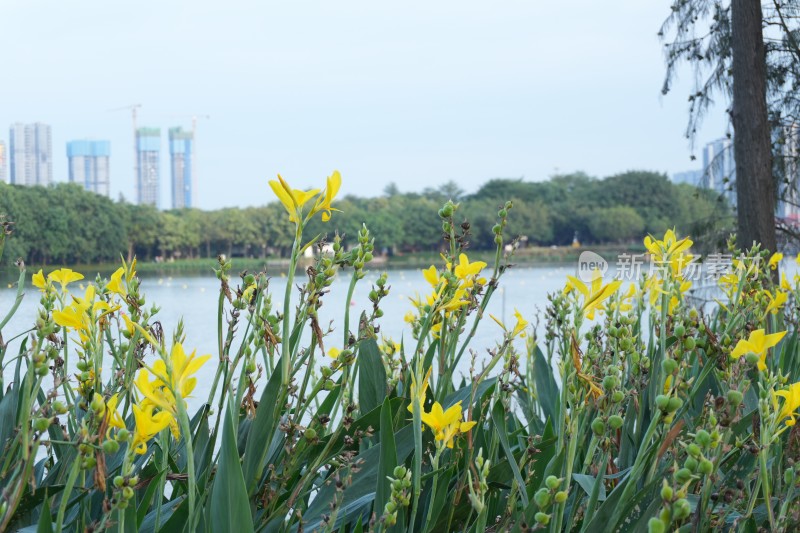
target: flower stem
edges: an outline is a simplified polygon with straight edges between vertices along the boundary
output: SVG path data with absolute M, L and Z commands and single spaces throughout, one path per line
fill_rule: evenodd
M 195 507 L 196 479 L 195 474 L 193 451 L 192 436 L 187 412 L 185 408 L 184 401 L 181 397 L 178 397 L 177 405 L 178 407 L 178 416 L 187 455 L 188 492 L 189 512 L 188 516 L 189 518 L 190 530 L 194 530 L 193 526 L 196 518 L 194 511 Z
M 762 488 L 762 492 L 764 497 L 764 503 L 766 508 L 771 531 L 775 531 L 775 522 L 770 494 L 770 483 L 769 472 L 767 466 L 767 456 L 769 449 L 765 444 L 759 452 L 760 470 L 760 475 Z
M 62 527 L 64 516 L 70 497 L 74 485 L 80 470 L 81 461 L 76 457 L 70 470 L 61 498 L 54 531 L 62 531 Z
M 427 530 L 429 524 L 431 519 L 434 505 L 434 501 L 436 494 L 438 478 L 438 470 L 439 460 L 442 449 L 442 447 L 438 447 L 432 461 L 432 467 L 433 475 L 430 499 L 428 506 L 427 514 L 423 531 Z
M 282 383 L 284 387 L 288 386 L 291 378 L 290 345 L 290 320 L 289 316 L 291 301 L 291 294 L 296 267 L 298 258 L 300 241 L 302 236 L 302 226 L 298 224 L 296 230 L 296 234 L 292 249 L 289 270 L 287 274 L 287 282 L 284 299 L 283 320 L 283 328 L 281 343 Z

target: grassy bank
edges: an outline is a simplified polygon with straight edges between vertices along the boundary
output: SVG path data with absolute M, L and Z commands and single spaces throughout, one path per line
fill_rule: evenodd
M 518 267 L 534 267 L 576 263 L 581 253 L 588 250 L 599 254 L 613 263 L 619 253 L 640 253 L 644 250 L 641 245 L 602 245 L 575 248 L 571 246 L 549 247 L 528 247 L 519 249 L 514 253 L 513 264 Z M 179 259 L 165 262 L 139 261 L 136 266 L 139 274 L 146 277 L 160 276 L 199 275 L 213 275 L 213 270 L 219 266 L 216 258 L 196 258 L 194 259 Z M 369 266 L 375 270 L 410 269 L 422 269 L 441 261 L 441 254 L 436 252 L 418 252 L 387 256 L 375 256 Z M 264 270 L 269 274 L 285 271 L 290 263 L 289 258 L 255 258 L 235 257 L 234 262 L 237 273 L 243 271 L 256 272 Z M 45 272 L 64 266 L 83 272 L 107 276 L 119 267 L 117 263 L 102 263 L 98 264 L 54 265 L 28 265 L 28 271 L 38 271 L 41 267 Z M 16 280 L 18 273 L 12 265 L 0 271 L 0 286 L 6 285 Z M 495 252 L 477 251 L 470 253 L 470 257 L 486 262 L 493 262 Z M 308 266 L 314 263 L 313 259 L 300 258 L 298 262 L 298 269 L 304 270 Z

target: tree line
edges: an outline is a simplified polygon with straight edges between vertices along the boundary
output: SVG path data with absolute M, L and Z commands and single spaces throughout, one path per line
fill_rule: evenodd
M 731 225 L 730 209 L 713 192 L 684 184 L 675 185 L 662 173 L 635 171 L 599 179 L 580 173 L 555 176 L 547 181 L 532 182 L 521 179 L 492 179 L 469 196 L 454 182 L 419 192 L 401 193 L 393 183 L 379 197 L 368 198 L 345 196 L 335 204 L 339 210 L 328 224 L 316 218 L 308 228 L 308 234 L 318 234 L 355 236 L 362 223 L 366 223 L 375 237 L 376 250 L 389 254 L 439 250 L 442 242 L 438 210 L 448 198 L 461 203 L 460 213 L 471 223 L 472 249 L 493 249 L 492 229 L 499 206 L 509 199 L 515 204 L 509 215 L 508 235 L 522 235 L 528 245 L 569 245 L 576 236 L 584 244 L 632 242 L 649 233 L 657 234 L 674 225 L 683 233 L 722 235 Z M 294 232 L 282 206 L 275 202 L 256 207 L 211 210 L 189 209 L 160 211 L 153 207 L 112 200 L 85 191 L 77 185 L 60 183 L 45 187 L 23 187 L 0 183 L 0 214 L 14 222 L 14 234 L 7 244 L 5 262 L 20 257 L 32 265 L 116 262 L 121 255 L 142 260 L 214 257 L 219 254 L 253 257 L 283 257 L 290 252 Z M 264 187 L 264 198 L 269 198 L 268 188 Z

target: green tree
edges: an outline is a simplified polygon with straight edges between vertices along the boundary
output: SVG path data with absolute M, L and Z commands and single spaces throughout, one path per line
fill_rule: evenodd
M 620 242 L 632 240 L 641 237 L 645 227 L 645 222 L 636 209 L 626 206 L 614 206 L 616 207 L 599 208 L 594 212 L 591 228 L 594 238 L 600 241 Z
M 771 134 L 796 125 L 799 117 L 800 101 L 796 97 L 796 90 L 800 83 L 800 48 L 798 37 L 800 26 L 796 3 L 777 0 L 762 5 L 761 0 L 674 0 L 672 10 L 659 33 L 666 41 L 667 72 L 663 93 L 668 92 L 680 66 L 688 64 L 693 67 L 698 82 L 691 92 L 687 136 L 693 139 L 699 123 L 719 93 L 731 100 L 730 116 L 734 132 L 733 143 L 736 166 L 737 216 L 739 243 L 747 247 L 755 240 L 771 251 L 776 249 L 774 216 L 777 191 L 775 179 L 786 166 L 782 164 L 773 165 Z M 797 177 L 793 176 L 790 180 L 797 189 Z

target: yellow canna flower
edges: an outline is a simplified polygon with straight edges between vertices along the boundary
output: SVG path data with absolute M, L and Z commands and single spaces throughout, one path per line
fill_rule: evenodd
M 438 311 L 443 310 L 448 313 L 458 309 L 470 303 L 469 298 L 464 288 L 458 288 L 448 302 L 442 302 L 436 310 Z
M 574 276 L 567 276 L 568 280 L 568 285 L 580 292 L 583 296 L 583 303 L 581 310 L 585 317 L 592 321 L 596 309 L 607 299 L 616 292 L 622 282 L 621 280 L 616 280 L 604 285 L 602 283 L 602 275 L 599 270 L 595 270 L 592 275 L 592 280 L 589 286 Z
M 512 336 L 515 337 L 519 336 L 523 338 L 526 336 L 525 330 L 528 326 L 529 322 L 525 320 L 519 311 L 515 307 L 515 311 L 514 315 L 517 321 L 514 328 L 512 332 Z
M 445 411 L 440 403 L 435 401 L 430 412 L 422 414 L 422 420 L 432 431 L 436 440 L 442 442 L 449 448 L 453 448 L 453 440 L 458 434 L 467 432 L 477 423 L 473 421 L 467 422 L 461 422 L 462 416 L 461 401 L 459 401 Z
M 292 189 L 286 181 L 278 173 L 278 180 L 270 180 L 269 184 L 275 194 L 281 202 L 289 215 L 290 221 L 299 224 L 301 216 L 300 214 L 304 205 L 319 193 L 319 189 L 313 189 L 309 191 L 304 191 L 296 189 Z
M 176 413 L 175 398 L 171 391 L 165 386 L 166 384 L 155 375 L 152 381 L 150 379 L 150 374 L 146 368 L 141 368 L 134 382 L 137 388 L 146 400 L 142 405 L 152 405 L 166 411 Z
M 329 221 L 331 217 L 331 211 L 338 211 L 340 210 L 330 207 L 332 202 L 339 190 L 341 185 L 341 176 L 338 170 L 334 170 L 333 174 L 327 178 L 327 182 L 324 194 L 320 196 L 311 214 L 322 211 L 322 221 L 325 222 Z
M 566 297 L 567 296 L 572 293 L 575 288 L 571 281 L 568 279 L 566 284 L 563 290 L 562 291 L 562 296 Z
M 161 411 L 154 414 L 154 406 L 151 404 L 147 405 L 142 408 L 134 404 L 133 409 L 136 427 L 133 443 L 132 447 L 137 454 L 144 454 L 147 449 L 147 444 L 152 438 L 169 425 L 173 419 L 172 415 L 166 411 Z
M 428 269 L 424 269 L 422 272 L 425 279 L 432 287 L 436 288 L 441 280 L 441 279 L 435 266 L 431 265 Z
M 127 290 L 122 282 L 122 278 L 125 273 L 124 268 L 119 268 L 112 274 L 109 283 L 105 286 L 109 291 L 118 295 L 123 298 L 123 299 L 127 297 Z
M 457 278 L 461 280 L 465 280 L 469 277 L 473 277 L 478 275 L 482 269 L 486 267 L 487 263 L 480 261 L 470 263 L 468 257 L 464 252 L 459 255 L 459 262 L 455 267 L 454 273 Z
M 621 312 L 625 312 L 629 311 L 633 308 L 631 301 L 637 293 L 637 289 L 635 285 L 631 284 L 626 292 L 620 295 L 618 299 L 609 302 L 603 307 L 607 312 L 611 313 L 617 310 Z
M 788 390 L 780 390 L 773 393 L 773 404 L 777 406 L 777 397 L 782 397 L 784 400 L 783 405 L 778 413 L 778 422 L 785 421 L 785 426 L 793 426 L 796 422 L 796 415 L 795 411 L 800 407 L 800 381 L 789 386 Z
M 786 277 L 785 273 L 781 273 L 781 279 L 780 288 L 783 290 L 788 291 L 792 291 L 792 287 L 788 281 Z
M 126 330 L 131 336 L 134 334 L 135 328 L 134 324 L 131 320 L 126 314 L 122 313 L 121 315 L 123 319 L 125 324 Z
M 118 400 L 118 394 L 113 394 L 106 403 L 106 423 L 109 428 L 114 427 L 121 429 L 125 429 L 126 427 L 123 419 L 117 410 Z
M 769 299 L 769 303 L 765 309 L 765 313 L 773 312 L 773 314 L 777 314 L 781 307 L 786 303 L 788 296 L 786 292 L 776 291 L 775 296 L 769 291 L 764 289 L 764 295 Z
M 412 311 L 408 311 L 404 316 L 404 321 L 409 324 L 413 324 L 416 320 L 416 316 Z
M 38 272 L 32 275 L 32 284 L 44 292 L 46 288 L 46 282 L 43 273 L 42 268 Z
M 60 283 L 63 291 L 65 291 L 68 284 L 77 281 L 84 279 L 84 276 L 67 268 L 62 268 L 52 272 L 48 275 L 48 279 L 52 282 L 56 282 Z
M 729 298 L 731 299 L 739 284 L 739 278 L 737 274 L 731 272 L 720 277 L 718 281 L 719 285 Z
M 85 329 L 87 317 L 84 311 L 77 309 L 72 306 L 68 306 L 61 310 L 55 310 L 52 314 L 54 322 L 61 326 L 75 330 L 80 330 Z
M 783 254 L 781 253 L 774 253 L 770 258 L 768 262 L 768 265 L 771 270 L 776 270 L 780 262 L 783 258 Z
M 692 246 L 693 242 L 688 237 L 678 240 L 673 229 L 668 229 L 665 233 L 663 240 L 658 240 L 649 235 L 644 238 L 644 244 L 653 257 L 656 262 L 671 262 L 672 256 L 681 254 Z
M 514 328 L 511 332 L 511 337 L 513 338 L 519 336 L 523 338 L 526 337 L 525 330 L 529 324 L 529 322 L 525 320 L 519 311 L 515 307 L 515 311 L 514 315 L 517 321 Z M 496 317 L 490 314 L 489 316 L 505 331 L 508 331 L 505 325 Z
M 170 356 L 171 368 L 171 377 L 169 374 L 165 362 L 159 358 L 153 365 L 153 370 L 156 377 L 160 379 L 163 383 L 171 383 L 172 389 L 179 392 L 182 398 L 187 398 L 195 388 L 197 380 L 192 375 L 196 373 L 205 362 L 210 359 L 211 354 L 195 357 L 196 349 L 191 355 L 187 357 L 181 344 L 176 342 L 172 348 Z
M 738 359 L 750 352 L 754 353 L 759 356 L 758 367 L 759 371 L 766 371 L 766 357 L 768 349 L 776 346 L 785 335 L 787 331 L 766 335 L 764 329 L 761 329 L 752 331 L 748 339 L 740 339 L 731 353 L 731 357 Z
M 424 413 L 424 406 L 426 395 L 429 385 L 429 379 L 432 371 L 432 367 L 429 367 L 424 377 L 421 389 L 418 390 L 417 384 L 415 378 L 414 372 L 411 372 L 410 396 L 411 402 L 407 408 L 409 412 L 413 413 L 413 404 L 416 400 L 418 402 L 421 413 Z

